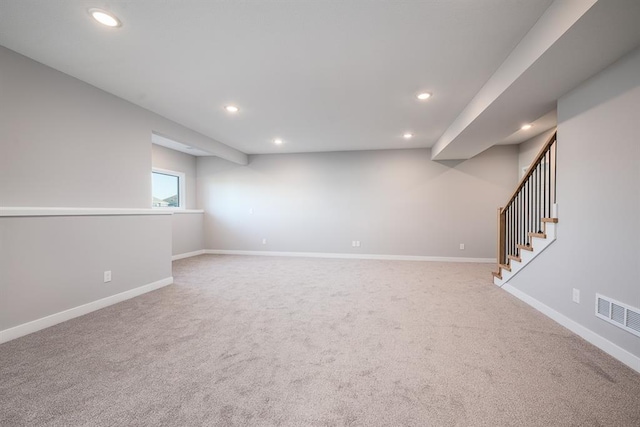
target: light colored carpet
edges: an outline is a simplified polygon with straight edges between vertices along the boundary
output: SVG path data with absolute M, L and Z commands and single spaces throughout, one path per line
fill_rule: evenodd
M 174 262 L 175 284 L 0 346 L 0 425 L 5 426 L 194 426 L 198 425 L 315 426 L 506 426 L 640 426 L 640 375 L 491 284 L 490 265 L 387 261 L 223 256 L 202 256 Z

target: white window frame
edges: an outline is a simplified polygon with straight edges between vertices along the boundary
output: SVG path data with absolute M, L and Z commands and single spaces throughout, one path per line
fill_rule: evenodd
M 153 209 L 168 210 L 173 210 L 177 211 L 186 209 L 186 184 L 185 173 L 177 171 L 170 170 L 152 167 L 152 172 L 149 178 L 153 179 L 153 173 L 157 173 L 172 176 L 178 177 L 179 207 L 161 207 L 153 206 L 153 187 L 152 190 L 152 196 L 151 205 Z

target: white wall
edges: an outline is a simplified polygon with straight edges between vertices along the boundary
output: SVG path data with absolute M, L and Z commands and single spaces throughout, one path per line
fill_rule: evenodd
M 640 150 L 638 126 L 640 122 L 640 48 L 558 100 L 557 188 L 559 216 L 557 240 L 532 263 L 511 281 L 511 285 L 589 330 L 640 358 L 640 338 L 597 318 L 594 313 L 596 292 L 638 308 L 640 304 Z M 580 289 L 582 301 L 578 304 L 572 302 L 572 288 Z
M 496 208 L 507 201 L 517 182 L 517 146 L 502 146 L 490 149 L 472 159 L 461 162 L 431 162 L 429 149 L 369 151 L 270 155 L 252 155 L 248 166 L 241 166 L 216 158 L 198 157 L 198 198 L 201 208 L 205 209 L 205 249 L 377 254 L 481 258 L 496 258 Z M 359 240 L 362 247 L 352 248 L 351 240 Z M 460 251 L 459 243 L 465 243 L 467 249 Z

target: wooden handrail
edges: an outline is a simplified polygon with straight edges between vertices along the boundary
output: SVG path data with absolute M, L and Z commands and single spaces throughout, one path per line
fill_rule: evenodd
M 511 197 L 502 210 L 502 214 L 506 211 L 513 202 L 522 188 L 525 184 L 528 179 L 533 173 L 542 160 L 545 156 L 550 146 L 556 141 L 557 131 L 551 135 L 551 136 L 544 145 L 531 164 L 526 173 L 519 182 L 519 183 Z

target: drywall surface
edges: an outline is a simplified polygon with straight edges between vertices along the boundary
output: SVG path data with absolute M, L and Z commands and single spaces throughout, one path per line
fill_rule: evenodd
M 190 253 L 204 249 L 203 219 L 204 213 L 189 213 L 174 213 L 172 216 L 172 255 L 178 255 Z
M 196 184 L 197 180 L 196 169 L 196 157 L 191 155 L 167 148 L 156 144 L 152 144 L 152 161 L 153 167 L 185 173 L 186 203 L 186 209 L 195 209 L 197 206 L 196 197 Z M 203 243 L 204 239 L 203 234 L 203 213 L 185 212 L 176 211 L 172 217 L 172 255 L 179 255 L 201 250 L 204 248 Z
M 116 294 L 171 277 L 171 237 L 169 232 L 171 215 L 132 216 L 116 216 L 44 217 L 0 217 L 0 296 L 0 331 Z M 112 271 L 112 282 L 104 283 L 104 271 Z
M 156 131 L 196 146 L 216 143 L 228 158 L 241 163 L 246 161 L 246 155 L 214 141 L 161 117 L 67 75 L 54 70 L 0 46 L 0 185 L 1 205 L 6 206 L 45 207 L 81 207 L 148 208 L 150 199 L 151 133 Z
M 574 0 L 570 1 L 556 1 L 551 4 L 537 22 L 522 39 L 496 71 L 433 146 L 432 155 L 442 158 L 448 148 L 455 153 L 451 144 L 498 99 L 502 96 L 532 67 L 534 63 L 542 58 L 545 52 L 558 42 L 573 25 L 595 4 L 598 0 Z M 491 141 L 478 141 L 470 147 L 480 148 L 491 146 Z M 456 144 L 457 151 L 461 150 L 459 140 Z M 476 151 L 468 148 L 462 152 Z M 488 144 L 483 146 L 478 144 L 480 142 Z M 452 154 L 458 156 L 461 154 Z
M 0 46 L 0 210 L 4 207 L 129 208 L 150 209 L 152 156 L 151 135 L 154 130 L 197 145 L 219 143 L 69 76 L 38 63 Z M 0 217 L 0 330 L 18 325 L 171 277 L 172 215 L 24 217 Z M 230 159 L 242 162 L 245 155 L 220 144 L 219 149 Z M 113 281 L 103 285 L 103 271 L 112 270 Z
M 519 149 L 518 162 L 518 177 L 521 178 L 524 176 L 524 170 L 529 167 L 546 142 L 547 142 L 556 130 L 555 127 L 538 135 L 518 145 Z
M 517 146 L 503 146 L 492 148 L 473 158 L 462 162 L 431 162 L 429 149 L 394 150 L 271 155 L 252 155 L 248 166 L 241 166 L 216 158 L 198 157 L 198 202 L 205 211 L 205 249 L 377 254 L 483 258 L 496 258 L 496 208 L 506 202 L 517 181 Z M 353 240 L 360 241 L 360 247 L 352 247 Z M 459 243 L 465 243 L 465 250 L 459 250 Z
M 640 338 L 595 317 L 595 294 L 599 293 L 640 309 L 640 145 L 638 141 L 638 124 L 640 120 L 640 50 L 636 50 L 559 100 L 558 107 L 557 188 L 559 219 L 557 241 L 510 282 L 516 288 L 636 356 L 640 357 Z M 580 289 L 580 304 L 572 303 L 572 288 Z
M 194 156 L 151 143 L 152 147 L 152 167 L 181 172 L 185 174 L 186 206 L 187 209 L 195 209 L 197 205 L 196 198 L 196 158 Z

